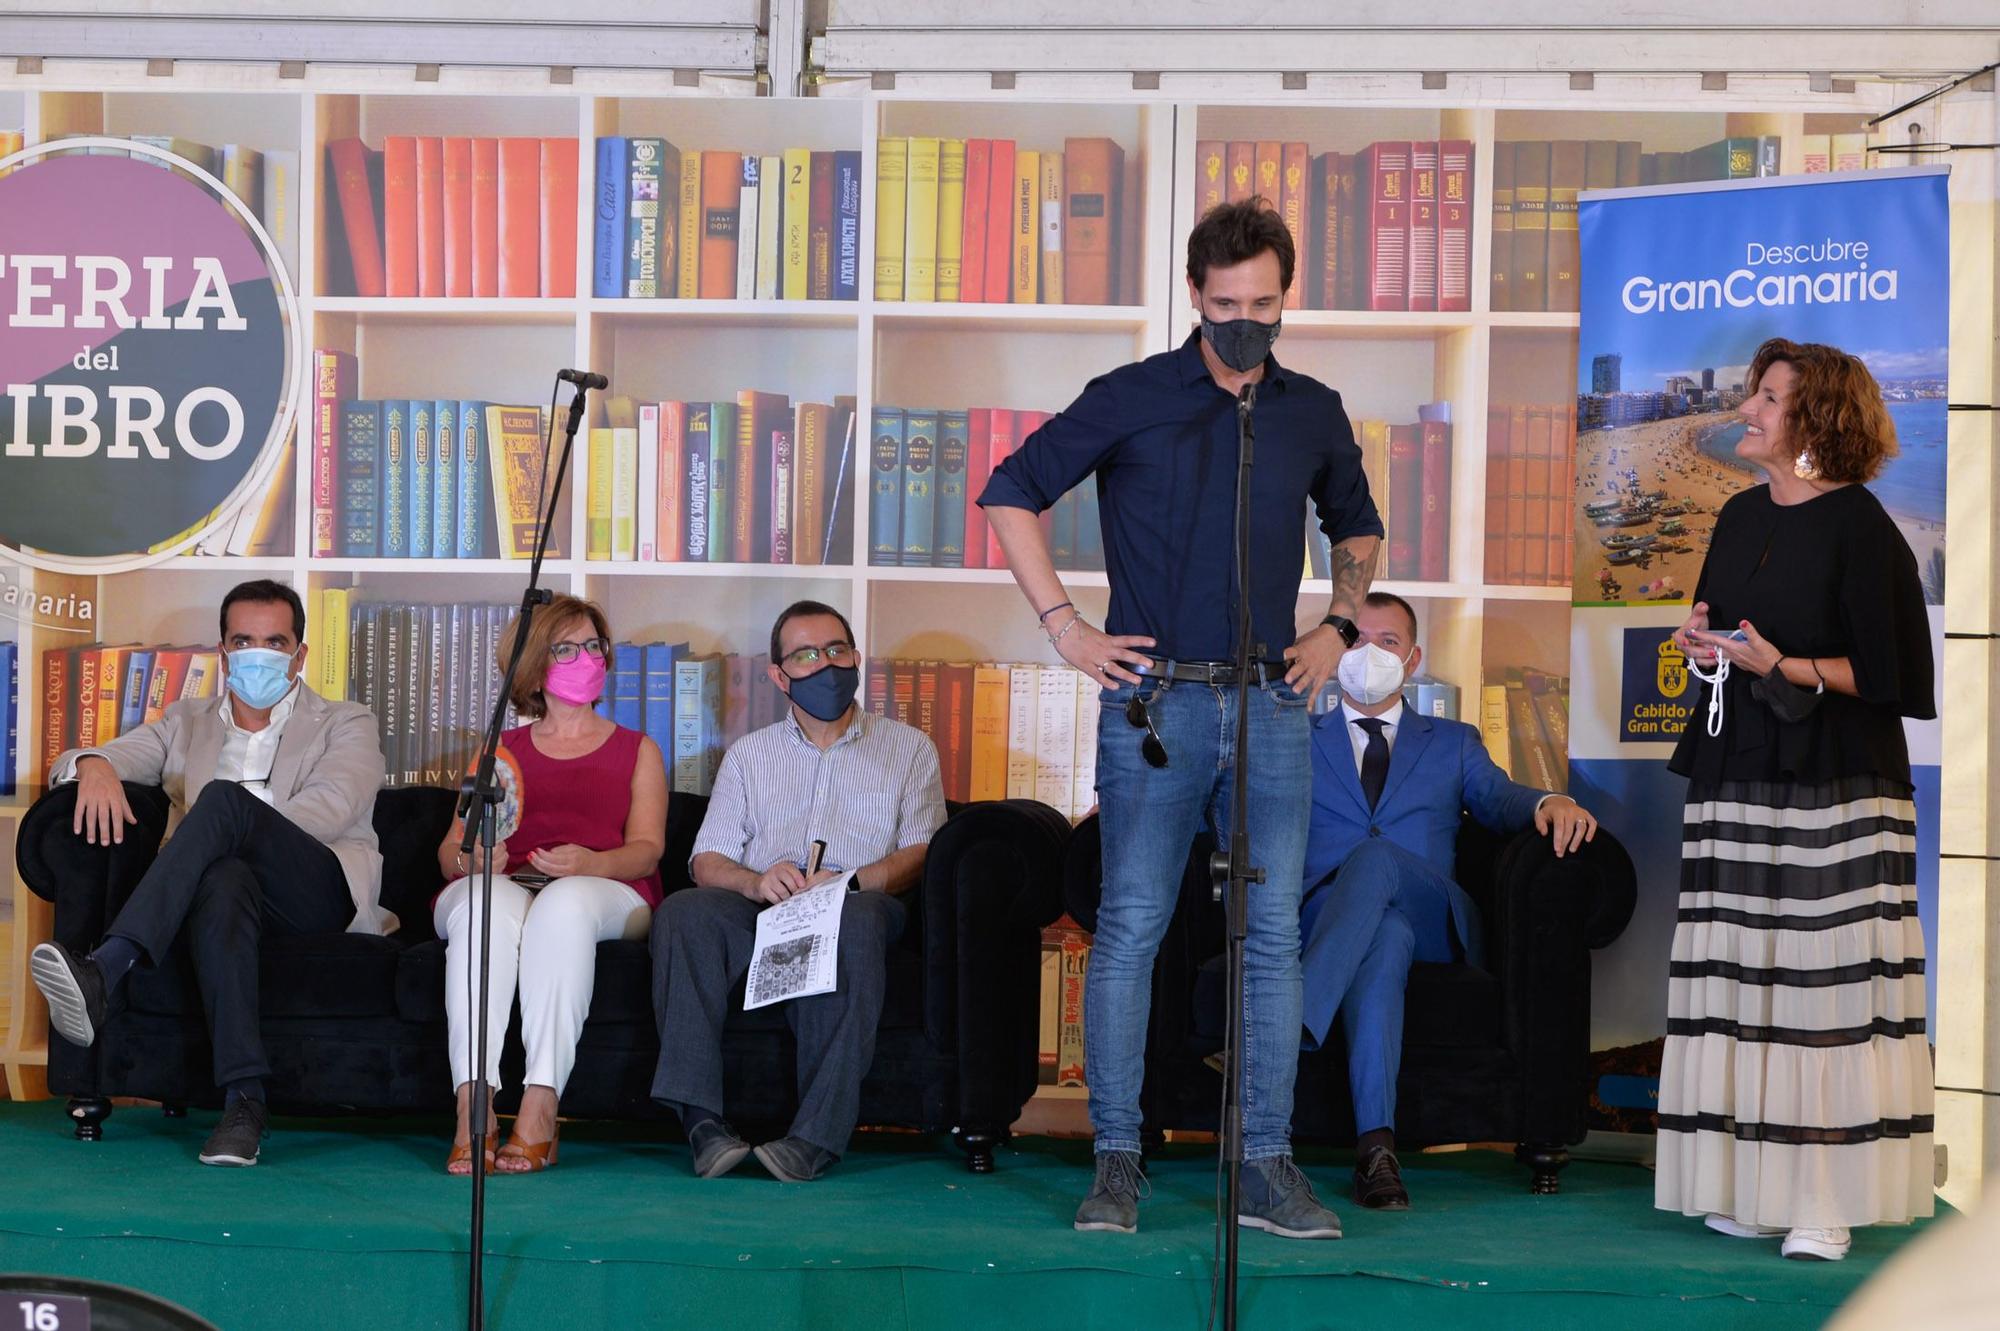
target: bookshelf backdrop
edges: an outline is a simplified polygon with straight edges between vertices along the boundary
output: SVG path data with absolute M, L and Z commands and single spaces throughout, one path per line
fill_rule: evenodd
M 778 610 L 808 595 L 847 611 L 871 663 L 870 697 L 894 711 L 902 684 L 947 746 L 979 730 L 977 664 L 1027 664 L 1045 741 L 1077 743 L 1095 721 L 996 560 L 971 551 L 980 470 L 1099 373 L 1177 344 L 1194 326 L 1181 271 L 1207 144 L 1270 157 L 1301 237 L 1301 304 L 1286 311 L 1280 358 L 1342 391 L 1392 529 L 1382 586 L 1417 606 L 1428 676 L 1458 689 L 1458 714 L 1479 721 L 1483 688 L 1567 675 L 1569 598 L 1563 509 L 1575 393 L 1575 314 L 1556 301 L 1494 303 L 1495 161 L 1541 160 L 1540 143 L 1629 144 L 1633 153 L 1705 162 L 1704 146 L 1744 137 L 1791 173 L 1864 115 L 1700 112 L 923 99 L 829 87 L 822 99 L 593 95 L 559 87 L 483 94 L 241 90 L 238 80 L 189 72 L 160 92 L 0 89 L 0 128 L 37 143 L 77 134 L 154 135 L 263 155 L 259 206 L 294 267 L 309 348 L 300 402 L 312 402 L 317 352 L 337 353 L 352 377 L 338 396 L 372 403 L 543 406 L 554 369 L 581 365 L 610 375 L 613 392 L 579 440 L 547 583 L 601 602 L 620 641 L 716 656 L 723 684 L 747 682 Z M 442 606 L 514 605 L 527 565 L 503 556 L 505 512 L 474 492 L 491 527 L 471 548 L 390 554 L 316 540 L 314 450 L 329 448 L 306 413 L 267 515 L 200 553 L 102 580 L 0 569 L 19 592 L 95 607 L 91 622 L 0 617 L 15 742 L 0 801 L 0 848 L 12 877 L 12 825 L 40 788 L 52 710 L 42 702 L 45 654 L 88 641 L 149 647 L 213 643 L 213 606 L 241 578 L 272 575 L 301 590 L 315 652 L 364 652 L 356 606 Z M 773 563 L 769 530 L 700 558 L 636 558 L 647 531 L 687 533 L 688 419 L 754 391 L 784 400 L 735 436 L 759 490 L 785 457 L 797 482 L 809 403 L 843 426 L 819 440 L 815 563 Z M 45 907 L 17 883 L 3 907 L 7 1084 L 15 1096 L 39 1091 L 44 1017 L 22 980 L 27 947 L 49 927 Z M 636 240 L 653 141 L 671 145 L 683 174 L 656 173 L 650 272 L 628 251 L 624 290 L 598 269 L 599 163 L 621 164 L 624 250 Z M 680 467 L 682 491 L 625 507 L 633 557 L 611 512 L 594 507 L 588 465 L 643 441 L 649 454 L 619 476 L 626 488 Z M 1108 593 L 1087 507 L 1070 510 L 1067 583 L 1085 614 L 1101 623 Z M 1400 215 L 1362 197 L 1358 168 L 1394 162 L 1444 166 Z M 373 277 L 338 166 L 343 155 L 380 206 Z M 1039 793 L 1081 818 L 1090 801 L 1073 760 L 1040 773 Z M 870 465 L 882 412 L 899 428 L 894 486 L 878 495 Z M 1316 623 L 1330 593 L 1321 562 L 1300 590 L 1299 623 Z M 913 510 L 911 434 L 921 425 L 935 470 Z M 992 772 L 960 757 L 953 794 L 991 794 Z M 1525 712 L 1497 751 L 1529 780 Z M 724 731 L 766 714 L 756 697 L 719 704 Z M 481 180 L 477 138 L 497 139 L 498 184 Z M 1404 287 L 1377 292 L 1363 273 L 1400 261 Z M 489 236 L 463 210 L 497 199 L 500 229 Z M 1412 240 L 1431 284 L 1409 299 Z M 1546 225 L 1560 228 L 1563 182 L 1552 178 Z M 1025 678 L 988 670 L 1020 708 Z M 462 706 L 479 694 L 461 641 Z M 450 777 L 452 754 L 434 754 L 417 771 Z M 430 612 L 439 642 L 451 640 L 449 609 Z M 885 500 L 897 507 L 895 537 L 883 543 Z M 1591 165 L 1589 147 L 1548 156 Z M 797 485 L 779 508 L 801 517 Z M 1344 289 L 1325 266 L 1352 264 Z

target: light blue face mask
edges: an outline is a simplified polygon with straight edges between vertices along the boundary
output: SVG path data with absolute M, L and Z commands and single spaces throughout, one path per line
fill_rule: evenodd
M 254 709 L 263 710 L 274 706 L 285 697 L 292 684 L 288 671 L 294 655 L 267 648 L 248 648 L 230 651 L 227 655 L 227 686 L 237 699 Z

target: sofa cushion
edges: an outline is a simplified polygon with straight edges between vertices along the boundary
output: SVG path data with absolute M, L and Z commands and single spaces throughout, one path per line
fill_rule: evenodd
M 355 933 L 324 933 L 264 938 L 261 948 L 259 993 L 263 1019 L 377 1017 L 398 1015 L 398 966 L 406 947 L 394 939 Z M 204 1009 L 185 945 L 177 944 L 160 967 L 135 966 L 128 983 L 129 1002 L 136 1011 L 201 1018 Z

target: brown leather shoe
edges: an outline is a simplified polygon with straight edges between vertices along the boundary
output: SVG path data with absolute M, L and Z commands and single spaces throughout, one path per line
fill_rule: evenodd
M 1388 1148 L 1377 1146 L 1362 1153 L 1357 1160 L 1353 1177 L 1353 1196 L 1359 1204 L 1368 1209 L 1401 1211 L 1409 1209 L 1409 1197 L 1401 1178 L 1399 1162 L 1394 1152 Z

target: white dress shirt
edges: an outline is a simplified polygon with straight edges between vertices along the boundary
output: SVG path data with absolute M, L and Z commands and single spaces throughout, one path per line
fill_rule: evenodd
M 231 693 L 224 687 L 219 702 L 219 713 L 224 722 L 226 738 L 218 758 L 214 779 L 237 782 L 267 805 L 274 803 L 270 787 L 270 777 L 274 769 L 280 737 L 299 697 L 299 684 L 295 679 L 286 695 L 273 707 L 266 727 L 254 732 L 241 728 L 234 719 Z

